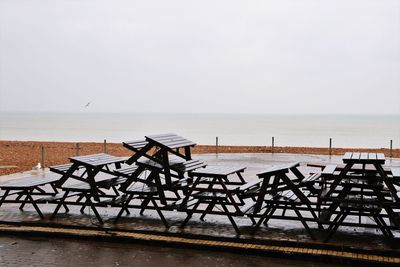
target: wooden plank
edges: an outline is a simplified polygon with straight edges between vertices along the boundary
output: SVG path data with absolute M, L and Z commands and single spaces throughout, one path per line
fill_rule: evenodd
M 369 153 L 368 158 L 371 160 L 376 160 L 377 158 L 377 154 L 375 153 Z
M 43 177 L 33 176 L 29 176 L 19 179 L 17 179 L 5 182 L 1 184 L 0 183 L 0 188 L 4 189 L 19 188 L 23 189 L 24 188 L 31 188 L 44 185 L 56 182 L 62 177 L 58 175 L 52 175 L 50 176 Z
M 293 162 L 295 163 L 292 163 L 284 165 L 280 165 L 272 167 L 268 169 L 257 174 L 258 177 L 263 177 L 267 175 L 271 175 L 279 173 L 288 173 L 290 168 L 298 167 L 300 164 L 297 162 Z
M 352 158 L 353 154 L 352 152 L 346 152 L 343 157 L 343 160 L 347 160 Z
M 391 168 L 391 172 L 394 178 L 400 178 L 400 168 Z
M 196 170 L 191 172 L 192 175 L 199 176 L 203 175 L 209 177 L 223 176 L 227 176 L 234 173 L 243 171 L 247 168 L 245 167 L 240 167 L 222 166 L 207 166 L 207 167 Z
M 360 159 L 361 153 L 357 152 L 354 152 L 352 155 L 351 159 L 353 160 L 357 160 Z
M 380 160 L 385 160 L 385 155 L 382 153 L 377 153 L 376 156 L 377 154 L 377 159 Z
M 369 158 L 369 157 L 368 153 L 361 153 L 360 156 L 360 160 L 368 160 Z
M 146 140 L 155 142 L 156 143 L 165 147 L 172 149 L 176 149 L 176 148 L 192 146 L 196 145 L 197 144 L 193 142 L 175 134 L 164 134 L 162 135 L 153 135 L 145 136 Z
M 138 140 L 136 141 L 131 141 L 123 142 L 123 145 L 129 149 L 133 148 L 134 150 L 138 150 L 142 148 L 146 145 L 147 145 L 148 142 L 145 140 Z

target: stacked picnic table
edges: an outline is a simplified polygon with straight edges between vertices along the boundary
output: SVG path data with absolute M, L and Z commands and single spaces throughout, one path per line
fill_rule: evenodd
M 125 214 L 136 208 L 142 215 L 147 209 L 155 211 L 165 226 L 170 227 L 164 212 L 177 212 L 183 215 L 181 227 L 185 227 L 193 216 L 198 215 L 201 221 L 209 215 L 226 217 L 238 235 L 242 233 L 236 222 L 237 217 L 248 218 L 256 231 L 263 224 L 267 226 L 270 220 L 281 220 L 298 221 L 314 240 L 315 236 L 313 228 L 326 229 L 326 242 L 332 237 L 340 226 L 378 228 L 386 238 L 394 238 L 393 231 L 400 231 L 400 202 L 399 197 L 400 169 L 386 167 L 384 154 L 377 153 L 346 153 L 343 157 L 343 164 L 333 165 L 309 165 L 321 167 L 320 171 L 311 171 L 304 175 L 298 162 L 274 166 L 258 173 L 256 179 L 246 180 L 243 174 L 246 168 L 242 166 L 211 166 L 200 160 L 193 159 L 191 149 L 197 144 L 176 134 L 147 135 L 141 140 L 123 142 L 123 146 L 133 152 L 130 158 L 117 157 L 106 153 L 71 157 L 70 163 L 51 167 L 51 174 L 40 177 L 27 177 L 0 184 L 0 206 L 6 203 L 18 204 L 21 210 L 28 204 L 32 205 L 40 217 L 45 218 L 39 206 L 45 204 L 54 204 L 55 208 L 50 218 L 54 220 L 62 208 L 68 213 L 70 206 L 78 206 L 83 214 L 88 207 L 93 212 L 100 224 L 104 222 L 97 208 L 117 208 L 116 222 Z

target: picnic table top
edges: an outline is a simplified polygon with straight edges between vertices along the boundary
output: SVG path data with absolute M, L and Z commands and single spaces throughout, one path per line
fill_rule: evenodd
M 350 152 L 346 152 L 343 157 L 342 159 L 344 163 L 349 164 L 347 163 L 355 164 L 359 163 L 360 164 L 376 164 L 376 163 L 380 164 L 384 164 L 385 162 L 385 155 L 382 153 L 370 153 Z
M 186 147 L 191 147 L 196 145 L 197 144 L 180 136 L 176 134 L 170 133 L 166 134 L 152 135 L 145 136 L 146 141 L 154 143 L 159 146 L 169 149 L 174 149 Z
M 71 162 L 80 164 L 84 165 L 88 165 L 94 167 L 115 163 L 121 163 L 125 161 L 125 159 L 121 157 L 118 157 L 111 155 L 103 153 L 99 153 L 101 154 L 95 154 L 82 156 L 70 157 Z
M 20 178 L 7 181 L 1 183 L 0 186 L 1 189 L 22 189 L 35 187 L 40 186 L 51 183 L 56 182 L 61 178 L 61 176 L 57 174 L 45 174 L 47 175 L 37 176 L 27 176 Z
M 269 175 L 273 175 L 279 173 L 285 173 L 289 172 L 289 169 L 296 168 L 300 166 L 300 163 L 298 162 L 294 162 L 292 163 L 286 164 L 274 166 L 261 172 L 257 173 L 258 178 L 259 177 L 263 177 Z
M 212 177 L 226 177 L 229 175 L 236 173 L 242 172 L 247 168 L 245 167 L 224 166 L 205 166 L 207 167 L 197 169 L 191 172 L 191 175 L 195 176 Z

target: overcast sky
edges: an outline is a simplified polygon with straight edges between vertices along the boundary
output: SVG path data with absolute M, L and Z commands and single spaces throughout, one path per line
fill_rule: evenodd
M 0 111 L 123 112 L 266 113 L 311 113 L 400 114 L 400 0 L 321 0 L 199 1 L 149 0 L 145 1 L 55 0 L 0 0 Z M 90 106 L 84 110 L 84 105 L 90 101 Z

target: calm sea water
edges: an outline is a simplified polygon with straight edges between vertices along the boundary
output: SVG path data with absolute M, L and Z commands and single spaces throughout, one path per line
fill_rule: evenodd
M 0 113 L 0 140 L 68 141 L 94 141 L 101 142 L 105 139 L 114 142 L 139 139 L 148 134 L 172 132 L 182 135 L 200 144 L 215 144 L 215 137 L 218 136 L 220 145 L 271 145 L 271 136 L 275 136 L 275 146 L 299 146 L 326 147 L 329 143 L 329 137 L 333 138 L 333 147 L 368 147 L 375 148 L 388 147 L 391 138 L 395 147 L 400 147 L 400 116 L 345 116 L 321 115 L 317 116 L 305 115 L 256 115 L 168 114 L 113 114 L 79 113 Z

